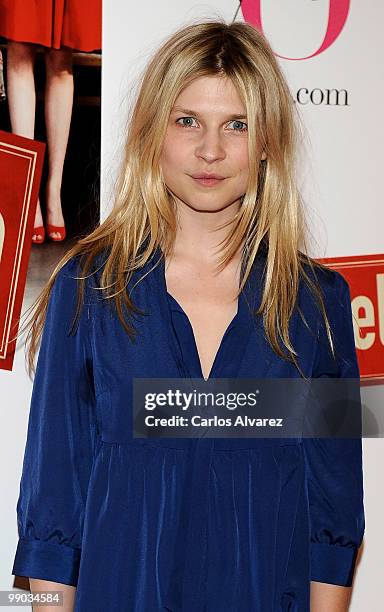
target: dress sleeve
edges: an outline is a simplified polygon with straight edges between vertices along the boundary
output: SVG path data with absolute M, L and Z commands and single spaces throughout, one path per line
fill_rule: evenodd
M 88 332 L 89 311 L 86 303 L 82 309 L 79 325 L 70 333 L 76 310 L 77 281 L 75 277 L 79 272 L 74 258 L 65 264 L 56 277 L 50 296 L 33 386 L 17 508 L 18 540 L 12 573 L 16 575 L 42 579 L 76 586 L 80 561 L 85 504 L 92 465 L 95 439 L 94 398 L 92 360 Z
M 351 586 L 355 567 L 357 552 L 363 538 L 365 526 L 363 498 L 362 443 L 361 438 L 333 438 L 303 438 L 310 514 L 311 538 L 311 580 L 343 586 Z M 324 321 L 320 324 L 318 340 L 317 358 L 314 365 L 313 378 L 328 377 L 360 378 L 355 346 L 349 286 L 340 273 L 333 271 L 333 286 L 326 299 L 326 308 L 333 335 L 336 358 L 332 357 L 326 334 Z

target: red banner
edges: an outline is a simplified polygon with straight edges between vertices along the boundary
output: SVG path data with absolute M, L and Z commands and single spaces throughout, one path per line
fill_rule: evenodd
M 0 277 L 1 281 L 0 302 L 0 369 L 12 370 L 16 343 L 14 339 L 17 333 L 25 286 L 31 243 L 45 148 L 45 144 L 40 142 L 0 131 Z
M 343 275 L 350 286 L 355 338 L 362 384 L 383 384 L 384 378 L 384 254 L 375 254 L 321 259 L 320 261 Z

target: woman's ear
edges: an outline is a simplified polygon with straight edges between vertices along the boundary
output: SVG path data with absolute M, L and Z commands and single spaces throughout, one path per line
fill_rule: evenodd
M 261 160 L 265 160 L 267 157 L 266 153 L 267 152 L 263 151 L 261 156 Z

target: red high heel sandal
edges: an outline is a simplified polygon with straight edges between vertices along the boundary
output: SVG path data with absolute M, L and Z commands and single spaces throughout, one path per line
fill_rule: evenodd
M 32 241 L 33 244 L 42 244 L 45 240 L 45 229 L 43 225 L 41 226 L 35 227 L 33 228 Z M 34 236 L 36 237 L 34 239 L 33 235 Z
M 48 237 L 51 241 L 58 242 L 65 240 L 66 236 L 66 230 L 65 226 L 57 226 L 49 224 L 46 225 L 46 226 Z M 53 233 L 59 233 L 61 237 L 54 237 L 50 235 Z

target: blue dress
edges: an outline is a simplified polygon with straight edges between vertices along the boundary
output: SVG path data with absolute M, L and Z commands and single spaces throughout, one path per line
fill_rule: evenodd
M 60 271 L 51 294 L 33 389 L 17 512 L 19 538 L 12 573 L 77 586 L 75 612 L 309 612 L 310 580 L 350 586 L 357 554 L 364 531 L 361 439 L 259 438 L 237 439 L 132 438 L 132 379 L 137 378 L 203 377 L 192 327 L 184 310 L 166 290 L 164 260 L 137 284 L 128 286 L 132 300 L 144 313 L 135 315 L 136 341 L 132 343 L 110 307 L 95 296 L 88 281 L 85 304 L 77 330 L 69 334 L 75 311 L 78 261 L 75 257 Z M 337 359 L 332 359 L 322 318 L 308 289 L 302 282 L 297 301 L 309 325 L 305 326 L 296 310 L 290 322 L 290 335 L 306 377 L 359 377 L 353 333 L 349 286 L 335 270 L 318 272 L 334 337 Z M 238 312 L 224 333 L 209 378 L 301 377 L 294 366 L 275 355 L 264 334 L 261 318 L 250 313 L 260 304 L 265 255 L 260 251 L 238 303 Z

